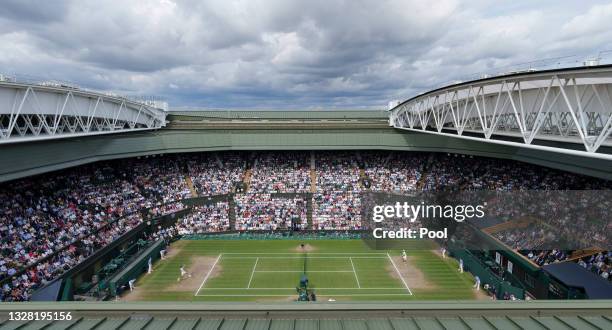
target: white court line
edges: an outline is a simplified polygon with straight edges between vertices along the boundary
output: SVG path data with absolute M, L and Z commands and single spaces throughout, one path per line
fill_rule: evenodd
M 243 254 L 252 255 L 298 255 L 302 257 L 303 253 L 275 253 L 269 252 L 271 253 L 247 252 L 228 252 L 222 254 L 227 255 L 245 255 Z M 345 253 L 339 252 L 340 253 L 332 252 L 327 252 L 329 253 L 321 252 L 318 253 L 314 252 L 309 252 L 308 254 L 309 256 L 314 254 L 315 255 L 319 254 L 326 255 L 344 255 L 342 254 L 349 255 L 380 255 L 385 256 L 385 253 L 382 252 L 378 253 L 355 253 L 349 252 Z
M 288 294 L 280 295 L 258 294 L 214 294 L 210 295 L 209 293 L 205 295 L 197 295 L 200 297 L 284 297 L 293 296 Z M 408 293 L 386 293 L 381 294 L 375 293 L 370 294 L 366 293 L 361 294 L 332 294 L 334 295 L 316 294 L 320 297 L 325 296 L 342 297 L 365 296 L 408 296 L 413 295 Z
M 262 259 L 302 259 L 304 256 L 272 256 L 268 257 L 264 256 L 227 256 L 226 257 L 224 253 L 224 259 L 257 259 L 255 258 Z M 339 256 L 335 257 L 331 256 L 311 256 L 309 255 L 308 259 L 345 259 L 349 256 Z M 385 254 L 378 256 L 354 256 L 351 258 L 360 259 L 379 259 L 386 258 Z
M 397 267 L 395 263 L 389 254 L 388 252 L 387 255 L 389 259 L 396 271 L 401 280 L 406 288 L 410 294 L 411 296 L 412 294 L 412 293 L 404 278 Z
M 198 289 L 195 294 L 196 297 L 202 288 L 212 272 L 218 262 L 222 256 L 222 254 L 219 254 L 217 258 L 211 267 L 211 268 L 207 274 L 206 275 Z
M 257 273 L 303 273 L 303 270 L 275 270 L 273 271 L 261 270 L 259 271 L 254 271 Z M 346 273 L 355 272 L 352 270 L 340 270 L 328 271 L 314 270 L 310 270 L 306 272 L 309 273 Z
M 258 257 L 255 261 L 250 278 L 248 283 L 247 288 L 250 288 L 251 283 L 254 275 L 255 271 L 259 258 Z
M 355 278 L 359 289 L 361 288 L 357 274 L 355 269 L 354 264 L 352 260 L 352 257 L 349 257 Z
M 359 288 L 354 287 L 348 288 L 339 288 L 335 287 L 331 288 L 324 288 L 312 287 L 312 289 L 319 290 L 388 290 L 386 291 L 393 290 L 398 290 L 405 291 L 405 288 L 396 287 L 394 288 L 385 287 L 373 288 Z M 289 288 L 281 288 L 275 287 L 277 288 L 204 288 L 205 291 L 212 290 L 294 290 L 295 292 L 295 287 Z

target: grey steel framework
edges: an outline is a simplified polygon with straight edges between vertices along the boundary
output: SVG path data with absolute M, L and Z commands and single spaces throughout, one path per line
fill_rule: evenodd
M 71 137 L 157 129 L 165 126 L 166 113 L 162 110 L 147 104 L 94 92 L 81 90 L 67 86 L 50 86 L 4 82 L 0 82 L 0 144 Z
M 612 146 L 611 134 L 612 130 L 612 66 L 599 66 L 514 74 L 462 83 L 437 89 L 407 100 L 389 111 L 389 124 L 396 128 L 511 145 L 612 160 L 612 155 L 600 151 L 602 146 Z

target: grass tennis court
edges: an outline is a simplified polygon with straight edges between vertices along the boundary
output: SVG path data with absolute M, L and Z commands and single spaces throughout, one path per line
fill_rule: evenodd
M 204 280 L 194 295 L 212 297 L 225 296 L 248 297 L 265 297 L 294 295 L 301 276 L 306 273 L 311 287 L 318 295 L 351 297 L 355 296 L 412 295 L 410 289 L 399 270 L 395 272 L 399 281 L 389 276 L 387 268 L 395 267 L 391 257 L 385 253 L 350 253 L 346 254 L 326 253 L 261 253 L 249 254 L 233 253 L 219 255 L 219 261 L 209 272 L 215 272 L 214 267 L 222 267 L 224 273 L 237 274 L 231 277 L 223 276 Z
M 306 247 L 302 249 L 298 240 L 181 240 L 172 245 L 167 259 L 156 262 L 153 273 L 141 276 L 136 284 L 136 291 L 124 298 L 128 300 L 223 301 L 291 301 L 297 298 L 296 288 L 303 274 L 307 276 L 310 288 L 314 290 L 320 300 L 389 300 L 476 299 L 471 277 L 466 273 L 460 274 L 454 261 L 449 258 L 443 259 L 430 249 L 423 249 L 423 243 L 407 242 L 406 250 L 409 256 L 408 262 L 403 262 L 400 257 L 400 250 L 372 250 L 360 240 L 315 240 L 305 241 Z M 184 265 L 193 277 L 178 281 L 180 265 Z

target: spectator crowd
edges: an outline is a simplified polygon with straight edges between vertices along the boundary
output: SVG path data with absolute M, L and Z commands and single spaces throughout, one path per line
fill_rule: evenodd
M 236 153 L 204 153 L 200 154 L 186 156 L 189 175 L 199 196 L 208 196 L 226 194 L 230 193 L 235 188 L 236 184 L 243 181 L 246 166 L 246 162 L 240 154 Z
M 250 194 L 235 195 L 236 213 L 236 230 L 267 230 L 288 229 L 292 228 L 297 229 L 302 229 L 306 227 L 307 221 L 307 203 L 305 199 L 300 197 L 274 197 L 270 194 Z
M 177 221 L 175 227 L 178 234 L 180 235 L 201 234 L 213 232 L 220 232 L 230 230 L 229 209 L 229 203 L 224 201 L 210 204 L 193 207 L 188 215 Z
M 578 264 L 588 270 L 594 273 L 611 282 L 612 282 L 612 251 L 602 251 L 587 257 L 582 258 L 578 260 Z
M 403 193 L 412 191 L 467 190 L 524 191 L 530 190 L 610 189 L 612 184 L 607 181 L 513 161 L 444 154 L 421 154 L 397 152 L 261 152 L 247 153 L 227 152 L 158 156 L 100 162 L 4 183 L 0 187 L 0 297 L 2 301 L 27 300 L 35 289 L 53 280 L 98 250 L 147 219 L 174 213 L 188 208 L 182 200 L 195 197 L 228 195 L 225 201 L 192 207 L 183 218 L 178 219 L 175 229 L 180 235 L 230 230 L 233 217 L 236 230 L 312 229 L 323 230 L 362 230 L 362 194 L 369 192 Z M 609 223 L 592 222 L 593 214 L 568 217 L 562 210 L 548 220 L 553 227 L 565 228 L 567 223 L 572 222 L 597 242 L 610 242 L 612 230 Z M 547 237 L 546 229 L 534 227 L 525 232 L 508 231 L 498 238 L 519 251 Z M 608 279 L 610 272 L 610 252 L 588 259 L 581 259 L 580 264 Z M 547 250 L 542 253 L 535 250 L 524 251 L 534 262 L 544 264 L 567 259 L 566 251 Z M 610 200 L 602 198 L 602 204 L 609 210 Z M 236 193 L 237 186 L 244 186 L 247 191 Z
M 287 152 L 279 152 L 275 153 L 263 153 L 259 154 L 254 158 L 252 174 L 249 185 L 249 191 L 253 193 L 304 193 L 309 192 L 311 183 L 310 176 L 309 153 Z
M 418 153 L 407 157 L 399 153 L 372 152 L 364 156 L 364 162 L 365 174 L 371 183 L 370 191 L 385 192 L 403 193 L 417 190 L 417 185 L 421 177 L 427 157 Z

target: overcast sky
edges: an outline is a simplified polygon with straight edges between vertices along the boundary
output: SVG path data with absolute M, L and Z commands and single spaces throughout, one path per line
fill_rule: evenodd
M 565 1 L 407 0 L 402 1 L 366 0 L 241 0 L 172 1 L 168 0 L 133 1 L 68 1 L 2 0 L 0 8 L 0 73 L 70 81 L 85 87 L 128 94 L 162 96 L 174 107 L 190 106 L 213 108 L 385 108 L 389 100 L 407 98 L 432 87 L 495 67 L 566 55 L 595 56 L 602 50 L 612 50 L 612 3 L 608 1 Z

